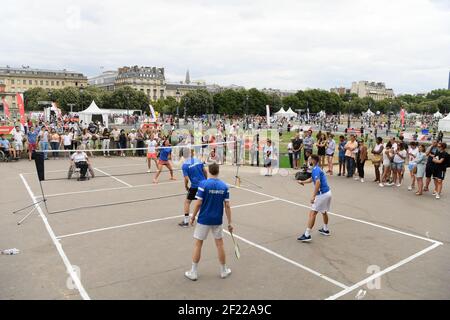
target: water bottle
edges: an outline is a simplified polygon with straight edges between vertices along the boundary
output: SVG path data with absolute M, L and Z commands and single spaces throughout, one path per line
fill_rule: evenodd
M 15 248 L 11 249 L 7 249 L 2 251 L 1 254 L 6 255 L 16 255 L 20 253 L 20 250 Z

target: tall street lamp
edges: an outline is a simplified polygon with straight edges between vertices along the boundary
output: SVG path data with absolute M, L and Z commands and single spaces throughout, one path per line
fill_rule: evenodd
M 351 97 L 349 97 L 348 106 L 348 116 L 347 129 L 349 129 L 351 125 L 351 115 L 350 117 L 351 113 Z

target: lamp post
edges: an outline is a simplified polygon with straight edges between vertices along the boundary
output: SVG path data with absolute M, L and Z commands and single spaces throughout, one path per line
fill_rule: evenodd
M 350 129 L 351 123 L 351 115 L 350 117 L 351 111 L 351 97 L 349 97 L 348 106 L 348 114 L 347 129 Z

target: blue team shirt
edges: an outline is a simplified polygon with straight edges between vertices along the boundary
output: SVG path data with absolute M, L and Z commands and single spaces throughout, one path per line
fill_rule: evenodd
M 9 140 L 5 139 L 4 140 L 0 140 L 0 143 L 3 147 L 5 151 L 8 151 L 10 147 L 10 144 Z
M 346 141 L 342 141 L 344 142 L 339 143 L 339 157 L 343 158 L 344 156 L 345 158 L 345 150 L 344 148 L 347 142 Z
M 168 161 L 169 159 L 169 155 L 171 154 L 172 150 L 172 148 L 170 147 L 164 147 L 160 149 L 160 160 L 164 161 Z
M 32 132 L 28 132 L 27 137 L 28 135 L 28 142 L 34 144 L 38 141 L 37 140 L 38 132 L 36 131 Z
M 200 210 L 198 218 L 198 223 L 205 225 L 222 225 L 223 221 L 224 201 L 229 201 L 229 191 L 228 187 L 225 183 L 218 179 L 208 179 L 200 182 L 196 196 L 196 198 L 202 200 L 202 204 Z
M 191 188 L 198 188 L 199 185 L 201 181 L 206 180 L 206 178 L 203 171 L 204 169 L 204 164 L 199 159 L 195 158 L 190 158 L 192 159 L 188 159 L 183 163 L 182 168 L 183 176 L 185 177 L 189 177 L 189 179 L 191 183 Z
M 327 182 L 326 176 L 322 169 L 317 165 L 313 168 L 311 177 L 314 184 L 315 184 L 318 179 L 320 181 L 320 185 L 319 194 L 323 194 L 329 191 L 330 191 L 330 189 Z

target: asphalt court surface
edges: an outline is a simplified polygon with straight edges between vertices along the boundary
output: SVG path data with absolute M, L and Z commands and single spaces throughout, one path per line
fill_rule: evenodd
M 367 292 L 367 298 L 380 299 L 416 298 L 417 294 L 411 293 L 418 272 L 424 272 L 431 265 L 445 277 L 444 264 L 449 261 L 447 254 L 440 253 L 448 240 L 442 228 L 430 229 L 431 235 L 426 236 L 418 230 L 421 226 L 413 221 L 406 221 L 406 226 L 387 214 L 383 207 L 392 205 L 384 202 L 377 206 L 345 201 L 342 192 L 346 184 L 354 182 L 329 178 L 333 193 L 333 213 L 330 217 L 331 237 L 320 236 L 316 231 L 322 222 L 319 214 L 311 244 L 301 244 L 295 240 L 305 229 L 312 186 L 302 188 L 296 185 L 291 176 L 261 177 L 255 168 L 240 168 L 241 187 L 230 189 L 235 230 L 242 256 L 240 260 L 235 260 L 231 238 L 225 234 L 225 245 L 228 263 L 234 274 L 227 280 L 220 280 L 215 248 L 211 236 L 205 243 L 199 270 L 200 279 L 193 284 L 182 276 L 190 266 L 193 228 L 179 228 L 185 194 L 180 170 L 175 171 L 176 181 L 169 181 L 168 172 L 163 173 L 157 185 L 152 184 L 153 174 L 137 174 L 146 171 L 145 162 L 141 159 L 115 159 L 113 165 L 109 159 L 95 158 L 94 167 L 100 176 L 85 182 L 64 179 L 68 162 L 56 160 L 46 174 L 49 179 L 62 178 L 43 182 L 49 211 L 58 213 L 45 215 L 58 242 L 71 265 L 77 266 L 81 283 L 87 295 L 80 297 L 77 290 L 71 290 L 71 298 L 110 299 L 185 299 L 321 299 L 332 298 L 355 299 L 355 294 L 368 283 L 354 286 L 377 272 L 381 273 L 381 288 Z M 21 190 L 25 191 L 24 184 L 28 184 L 32 194 L 39 199 L 40 188 L 32 166 L 17 170 Z M 372 192 L 374 185 L 354 185 L 349 189 L 353 198 Z M 224 166 L 220 175 L 227 183 L 235 184 L 236 167 Z M 425 287 L 423 296 L 450 297 L 448 288 L 440 287 L 435 290 Z M 408 210 L 398 212 L 399 217 L 411 213 L 416 204 L 410 202 Z M 386 193 L 396 201 L 396 189 Z M 39 218 L 33 217 L 25 223 L 40 223 Z M 30 197 L 24 197 L 23 204 L 31 201 Z M 92 206 L 112 203 L 117 204 L 97 207 Z M 398 284 L 389 280 L 397 276 Z M 59 213 L 70 208 L 80 208 Z

